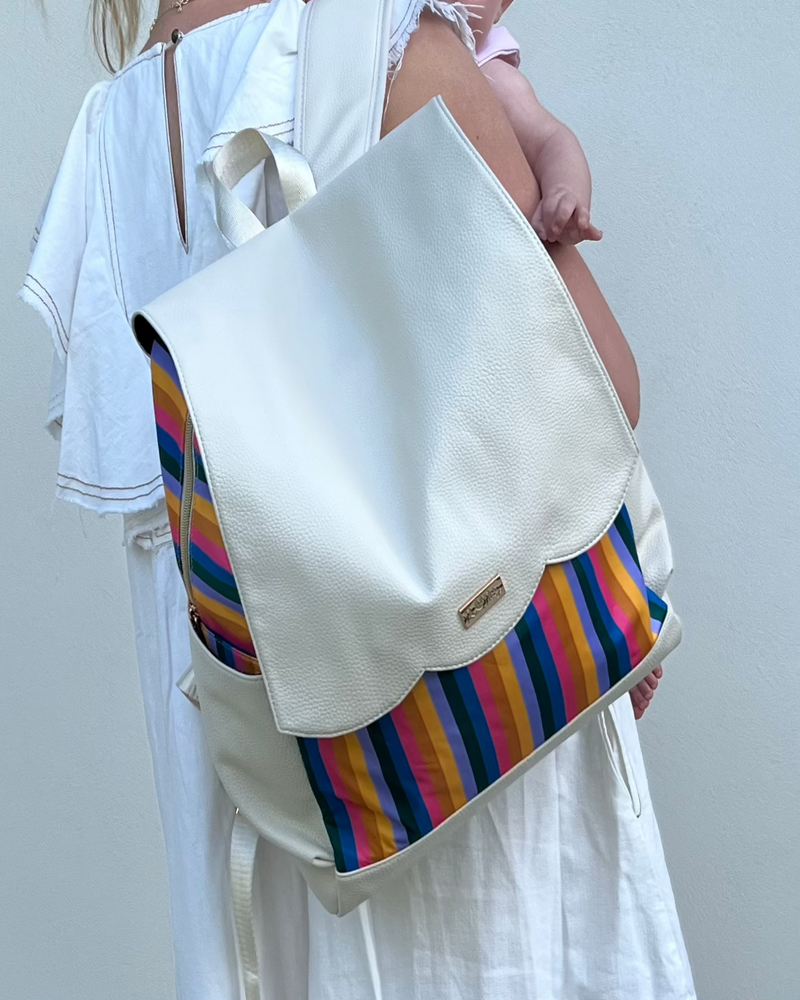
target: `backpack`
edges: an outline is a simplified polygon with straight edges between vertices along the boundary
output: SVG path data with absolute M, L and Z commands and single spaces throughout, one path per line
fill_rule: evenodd
M 232 138 L 213 163 L 217 219 L 233 251 L 134 315 L 134 332 L 151 359 L 159 445 L 176 554 L 189 593 L 193 673 L 182 689 L 199 703 L 214 765 L 237 810 L 232 851 L 234 912 L 248 998 L 257 996 L 258 973 L 252 930 L 252 865 L 261 835 L 293 855 L 313 892 L 330 912 L 344 915 L 377 891 L 582 725 L 635 685 L 680 642 L 680 624 L 664 593 L 671 561 L 662 517 L 624 412 L 570 296 L 539 239 L 438 98 L 378 143 L 388 48 L 389 4 L 384 0 L 316 0 L 305 9 L 299 56 L 294 149 L 250 129 Z M 231 192 L 237 181 L 263 160 L 272 216 L 285 215 L 266 229 Z M 349 70 L 330 88 L 330 53 Z

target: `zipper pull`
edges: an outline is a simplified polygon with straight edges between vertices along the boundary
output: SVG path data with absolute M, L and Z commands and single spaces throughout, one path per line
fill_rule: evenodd
M 200 634 L 200 627 L 201 619 L 196 607 L 193 603 L 189 603 L 188 608 L 189 619 L 196 633 Z

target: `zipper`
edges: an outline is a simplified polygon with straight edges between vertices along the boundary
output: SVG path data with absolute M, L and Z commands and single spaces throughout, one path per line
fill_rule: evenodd
M 190 560 L 190 534 L 196 470 L 193 442 L 194 434 L 191 417 L 187 411 L 184 436 L 184 470 L 180 514 L 180 548 L 182 573 L 189 604 L 188 611 L 191 622 L 196 632 L 200 619 L 192 595 Z

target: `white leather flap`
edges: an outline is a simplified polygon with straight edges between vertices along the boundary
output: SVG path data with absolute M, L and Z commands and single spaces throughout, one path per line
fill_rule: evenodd
M 516 624 L 531 599 L 547 561 L 563 560 L 587 549 L 605 532 L 622 504 L 637 453 L 631 429 L 570 297 L 540 241 L 438 98 L 360 158 L 295 213 L 153 303 L 143 314 L 168 345 L 179 372 L 199 439 L 214 500 L 279 730 L 293 735 L 324 736 L 355 730 L 394 708 L 426 670 L 450 669 L 479 658 Z M 462 627 L 458 607 L 499 572 L 507 595 L 467 631 Z

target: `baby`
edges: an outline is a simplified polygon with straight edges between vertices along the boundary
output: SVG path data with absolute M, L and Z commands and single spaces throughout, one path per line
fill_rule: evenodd
M 600 241 L 603 233 L 590 222 L 591 176 L 582 147 L 571 130 L 541 106 L 529 82 L 518 69 L 520 58 L 520 48 L 509 31 L 496 23 L 513 0 L 480 0 L 469 5 L 471 26 L 476 40 L 476 60 L 492 86 L 511 124 L 540 189 L 541 199 L 530 222 L 541 241 L 575 245 L 584 240 Z M 660 665 L 630 692 L 635 717 L 640 720 L 651 700 L 663 674 Z
M 535 231 L 542 241 L 576 244 L 584 240 L 600 240 L 603 233 L 590 223 L 591 175 L 581 145 L 569 128 L 554 117 L 539 103 L 531 85 L 519 70 L 520 48 L 507 29 L 496 23 L 513 0 L 480 0 L 469 4 L 470 22 L 476 40 L 476 60 L 492 86 L 508 118 L 540 188 L 541 200 L 531 221 Z

